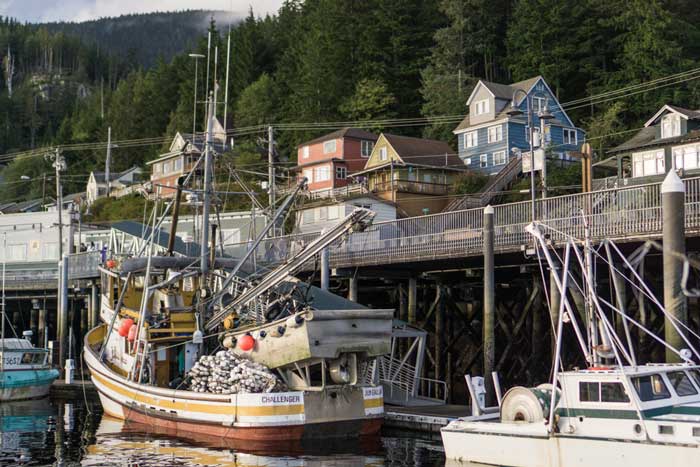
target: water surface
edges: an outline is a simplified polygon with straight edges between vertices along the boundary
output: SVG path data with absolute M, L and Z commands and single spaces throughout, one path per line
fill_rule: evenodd
M 45 400 L 0 404 L 0 466 L 111 466 L 130 467 L 173 466 L 177 467 L 204 466 L 290 466 L 404 466 L 431 467 L 444 465 L 444 455 L 438 438 L 399 431 L 385 430 L 380 437 L 358 441 L 329 442 L 325 441 L 312 441 L 301 443 L 277 443 L 255 444 L 216 439 L 174 437 L 172 433 L 147 431 L 141 426 L 131 425 L 102 414 L 99 403 L 76 401 L 53 401 Z

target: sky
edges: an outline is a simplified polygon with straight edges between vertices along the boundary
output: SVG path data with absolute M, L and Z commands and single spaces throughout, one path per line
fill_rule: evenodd
M 0 15 L 12 17 L 24 22 L 73 21 L 77 22 L 132 13 L 144 13 L 158 11 L 172 11 L 190 9 L 199 9 L 232 10 L 234 14 L 242 16 L 246 14 L 251 5 L 256 15 L 276 12 L 284 0 L 0 0 Z

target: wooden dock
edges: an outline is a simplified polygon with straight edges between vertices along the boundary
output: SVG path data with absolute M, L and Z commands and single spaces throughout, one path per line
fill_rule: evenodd
M 457 418 L 466 416 L 471 414 L 469 407 L 465 405 L 456 405 L 449 404 L 445 405 L 436 405 L 409 407 L 404 407 L 385 405 L 385 426 L 393 428 L 398 428 L 425 432 L 438 433 L 441 428 Z
M 57 379 L 52 385 L 50 391 L 50 397 L 55 399 L 66 400 L 75 399 L 82 400 L 85 396 L 89 401 L 98 400 L 98 394 L 94 385 L 90 380 L 74 380 L 72 383 L 68 384 L 62 379 Z

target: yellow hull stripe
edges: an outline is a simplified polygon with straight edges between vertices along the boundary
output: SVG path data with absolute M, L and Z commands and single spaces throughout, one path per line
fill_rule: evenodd
M 383 407 L 383 398 L 375 398 L 371 399 L 365 399 L 364 402 L 364 407 L 367 408 L 374 408 Z
M 214 403 L 203 404 L 198 402 L 178 402 L 180 401 L 161 398 L 157 399 L 136 391 L 111 382 L 96 372 L 93 372 L 92 377 L 96 379 L 99 383 L 126 398 L 150 406 L 170 410 L 205 413 L 208 414 L 240 416 L 271 416 L 298 415 L 304 413 L 304 404 L 271 406 L 237 406 L 232 403 L 229 405 L 218 405 Z

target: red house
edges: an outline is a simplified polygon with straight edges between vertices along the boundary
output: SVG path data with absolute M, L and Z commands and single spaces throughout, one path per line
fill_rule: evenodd
M 366 131 L 354 128 L 345 128 L 304 143 L 298 146 L 298 159 L 296 169 L 299 175 L 307 178 L 309 191 L 320 191 L 343 187 L 348 184 L 347 178 L 352 174 L 363 169 L 372 151 L 378 136 Z

